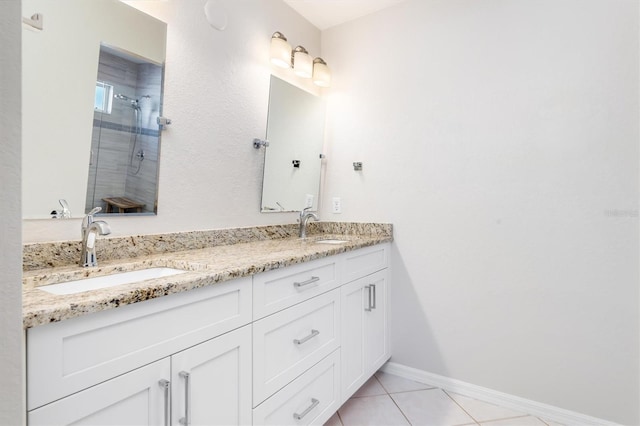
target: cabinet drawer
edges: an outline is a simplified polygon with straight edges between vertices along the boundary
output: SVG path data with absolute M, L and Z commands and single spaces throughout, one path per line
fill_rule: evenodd
M 125 306 L 56 323 L 49 324 L 29 329 L 27 333 L 27 405 L 29 410 L 129 371 L 251 322 L 251 277 L 228 282 Z
M 340 351 L 339 348 L 281 390 L 254 409 L 253 420 L 255 425 L 305 425 L 316 424 L 320 425 L 327 421 L 339 407 L 339 391 Z
M 381 244 L 353 251 L 345 254 L 344 259 L 343 283 L 347 283 L 385 268 L 388 267 L 390 246 L 389 244 Z
M 267 272 L 254 276 L 253 281 L 253 304 L 254 320 L 261 318 L 338 287 L 340 283 L 337 265 L 335 256 L 329 258 L 317 260 Z
M 253 403 L 254 407 L 287 384 L 337 348 L 340 342 L 339 330 L 340 298 L 339 288 L 319 296 L 255 322 L 253 328 Z

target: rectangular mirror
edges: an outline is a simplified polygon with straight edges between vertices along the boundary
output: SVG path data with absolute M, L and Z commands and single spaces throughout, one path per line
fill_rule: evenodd
M 160 137 L 156 119 L 161 113 L 163 67 L 166 48 L 166 24 L 118 0 L 22 0 L 23 16 L 29 17 L 36 13 L 43 15 L 43 30 L 36 30 L 23 23 L 23 219 L 49 218 L 53 210 L 59 209 L 58 199 L 66 199 L 73 217 L 80 217 L 95 205 L 116 212 L 151 214 L 156 212 L 157 184 Z M 133 207 L 120 210 L 126 200 L 133 202 Z M 104 199 L 112 199 L 109 205 Z
M 270 212 L 284 212 L 299 211 L 309 206 L 317 210 L 321 173 L 322 160 L 321 155 L 324 141 L 325 111 L 326 107 L 323 99 L 271 75 L 267 128 L 267 138 L 269 145 L 265 150 L 265 159 L 261 211 L 265 213 Z

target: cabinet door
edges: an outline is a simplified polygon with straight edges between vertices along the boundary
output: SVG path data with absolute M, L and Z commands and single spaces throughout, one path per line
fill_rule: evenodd
M 172 356 L 172 424 L 211 425 L 240 425 L 251 424 L 252 409 L 251 398 L 251 326 L 249 325 L 198 345 Z
M 169 403 L 168 381 L 170 377 L 170 362 L 168 358 L 148 365 L 34 410 L 28 412 L 28 422 L 29 426 L 42 425 L 150 425 L 169 425 Z M 167 384 L 166 389 L 163 383 Z
M 365 326 L 364 305 L 364 286 L 365 284 L 363 280 L 357 280 L 341 287 L 341 306 L 342 310 L 341 321 L 342 330 L 341 351 L 342 362 L 341 387 L 342 402 L 346 401 L 365 381 L 364 354 L 364 330 Z
M 387 318 L 388 314 L 387 297 L 387 269 L 364 278 L 366 282 L 364 289 L 365 304 L 364 341 L 365 346 L 364 353 L 364 366 L 368 376 L 374 373 L 389 359 L 390 355 Z M 372 305 L 369 309 L 369 294 L 371 294 Z
M 387 317 L 387 269 L 380 271 L 345 285 L 341 288 L 342 324 L 342 339 L 341 343 L 342 361 L 342 403 L 346 400 L 366 382 L 377 369 L 381 367 L 390 356 Z

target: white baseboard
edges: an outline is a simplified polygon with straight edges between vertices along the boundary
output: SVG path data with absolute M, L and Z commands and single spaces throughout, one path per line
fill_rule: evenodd
M 397 363 L 389 362 L 382 367 L 381 371 L 409 379 L 418 382 L 434 386 L 469 397 L 481 400 L 549 420 L 567 425 L 574 425 L 578 426 L 587 425 L 619 426 L 619 424 L 546 404 L 511 395 L 465 382 L 409 367 Z

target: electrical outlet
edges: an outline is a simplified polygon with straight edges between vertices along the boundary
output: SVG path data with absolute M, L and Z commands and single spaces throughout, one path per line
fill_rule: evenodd
M 341 212 L 341 198 L 337 197 L 334 197 L 332 200 L 332 212 L 335 214 L 340 214 Z
M 306 194 L 305 203 L 305 208 L 308 208 L 313 207 L 314 195 L 310 194 Z

